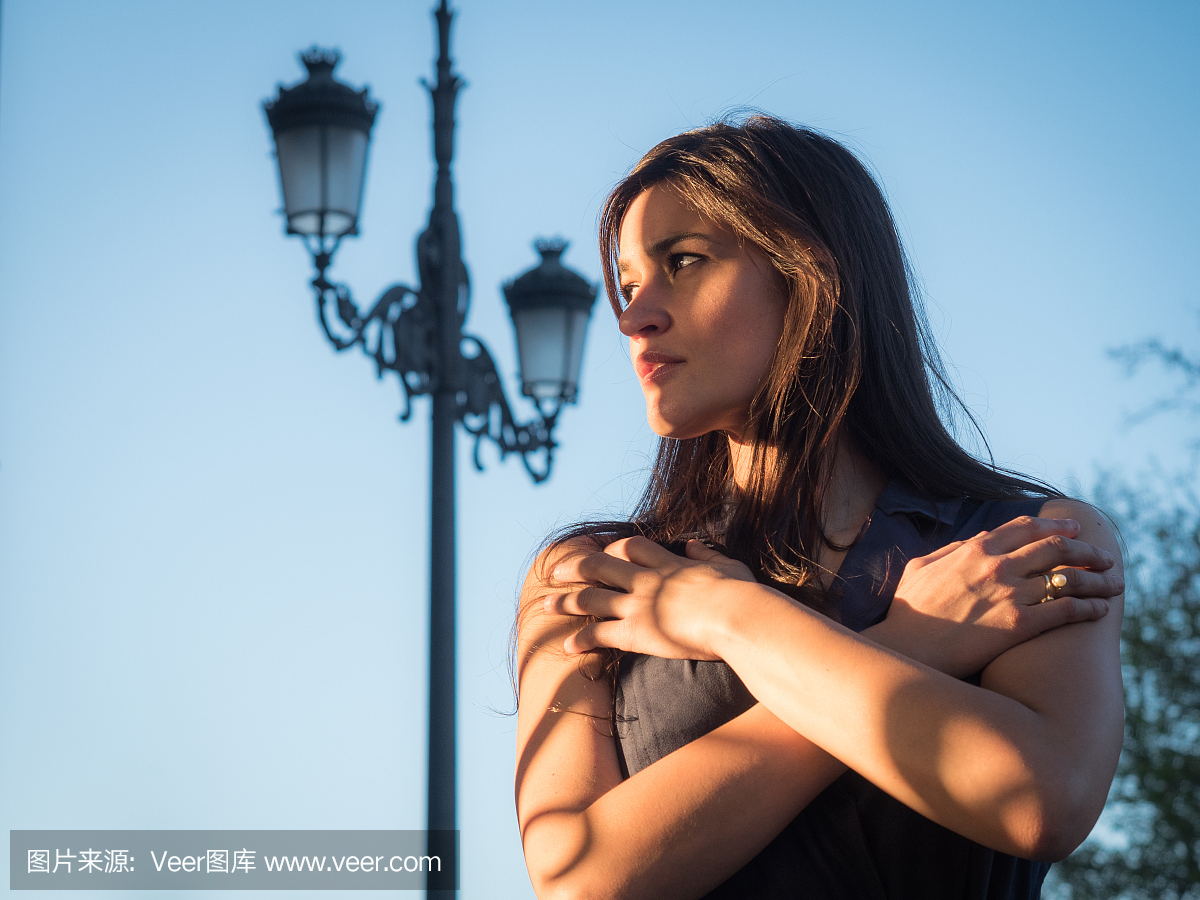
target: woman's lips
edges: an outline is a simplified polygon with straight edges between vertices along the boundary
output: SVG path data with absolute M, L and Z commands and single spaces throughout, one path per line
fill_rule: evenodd
M 646 351 L 637 356 L 635 362 L 635 371 L 641 381 L 652 380 L 684 362 L 682 358 L 655 351 Z

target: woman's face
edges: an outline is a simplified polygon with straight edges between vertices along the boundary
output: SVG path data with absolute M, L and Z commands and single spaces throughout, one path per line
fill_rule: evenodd
M 746 425 L 750 403 L 765 378 L 783 328 L 786 299 L 773 266 L 755 246 L 741 242 L 733 232 L 696 212 L 670 185 L 662 184 L 644 191 L 632 202 L 619 230 L 618 276 L 625 304 L 618 326 L 629 337 L 632 361 L 646 400 L 648 421 L 653 430 L 663 437 L 688 438 L 719 430 L 741 439 Z

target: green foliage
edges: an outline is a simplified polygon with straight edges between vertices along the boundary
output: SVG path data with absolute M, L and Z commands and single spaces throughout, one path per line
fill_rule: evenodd
M 1078 900 L 1200 900 L 1200 503 L 1188 477 L 1154 479 L 1137 486 L 1108 477 L 1099 490 L 1101 505 L 1117 515 L 1127 544 L 1125 617 L 1121 636 L 1126 712 L 1124 748 L 1103 820 L 1107 828 L 1053 870 L 1046 893 Z M 1198 409 L 1194 391 L 1200 382 L 1200 361 L 1150 342 L 1113 353 L 1132 366 L 1153 358 L 1183 380 L 1179 391 L 1147 412 Z
M 1200 503 L 1184 483 L 1172 482 L 1174 501 L 1155 506 L 1157 493 L 1107 481 L 1103 503 L 1119 515 L 1129 546 L 1126 604 L 1122 646 L 1126 701 L 1126 738 L 1104 821 L 1128 844 L 1091 840 L 1055 869 L 1056 880 L 1070 887 L 1058 892 L 1075 900 L 1119 898 L 1155 900 L 1200 900 Z

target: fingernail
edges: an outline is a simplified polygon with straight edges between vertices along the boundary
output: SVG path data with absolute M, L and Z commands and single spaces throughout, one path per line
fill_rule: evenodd
M 543 602 L 543 606 L 545 611 L 551 611 L 553 608 L 555 597 L 558 596 L 554 594 L 550 594 L 545 597 Z
M 566 567 L 564 563 L 558 563 L 551 572 L 551 578 L 555 580 L 561 580 Z
M 1114 563 L 1114 558 L 1112 554 L 1107 550 L 1101 549 L 1100 551 L 1101 559 L 1106 563 L 1110 565 Z

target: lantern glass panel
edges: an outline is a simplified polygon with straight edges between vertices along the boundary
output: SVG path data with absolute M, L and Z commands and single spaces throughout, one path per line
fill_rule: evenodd
M 353 128 L 312 126 L 287 130 L 275 137 L 286 216 L 291 230 L 304 235 L 337 236 L 353 230 L 357 221 L 365 171 L 368 135 Z
M 276 151 L 280 174 L 285 213 L 291 230 L 303 234 L 321 234 L 321 195 L 322 169 L 320 128 L 314 126 L 289 130 L 276 135 Z
M 568 329 L 565 336 L 566 360 L 564 378 L 563 399 L 568 402 L 574 402 L 580 374 L 587 325 L 590 317 L 590 309 L 579 310 L 575 309 L 567 312 Z
M 523 393 L 538 400 L 555 398 L 559 396 L 563 387 L 566 358 L 564 337 L 567 329 L 567 310 L 552 308 L 533 308 L 522 310 L 514 315 L 520 364 Z
M 558 307 L 540 307 L 518 311 L 514 316 L 520 362 L 523 393 L 537 400 L 561 399 L 571 403 L 575 397 L 589 312 Z
M 368 141 L 368 135 L 356 129 L 342 127 L 328 127 L 326 135 L 326 154 L 327 192 L 325 198 L 325 207 L 327 214 L 325 232 L 329 234 L 342 234 L 353 229 L 357 221 L 363 188 Z

